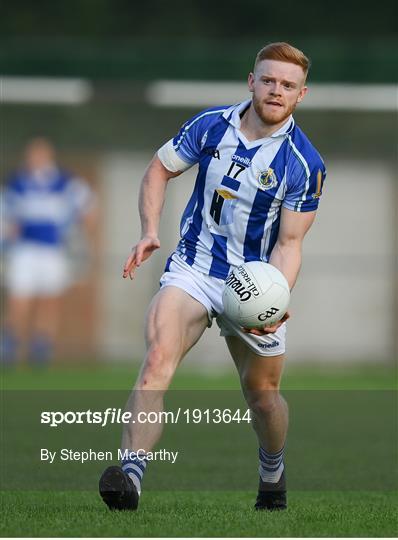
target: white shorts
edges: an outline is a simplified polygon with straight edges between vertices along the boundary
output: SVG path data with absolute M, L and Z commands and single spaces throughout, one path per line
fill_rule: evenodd
M 236 336 L 245 342 L 252 351 L 261 356 L 273 356 L 283 354 L 285 350 L 286 323 L 282 324 L 275 333 L 262 336 L 258 336 L 245 333 L 240 326 L 234 323 L 223 315 L 222 293 L 224 285 L 224 280 L 210 276 L 197 271 L 180 258 L 176 253 L 173 253 L 168 269 L 162 276 L 160 282 L 161 288 L 168 286 L 175 286 L 185 291 L 192 297 L 201 303 L 206 309 L 208 313 L 209 323 L 209 328 L 212 324 L 214 316 L 220 329 L 220 335 L 224 337 L 229 336 Z
M 17 296 L 56 296 L 64 292 L 66 288 L 70 285 L 70 274 L 68 261 L 64 252 L 58 248 L 31 244 L 20 244 L 11 248 L 7 256 L 5 271 L 5 284 L 10 294 Z

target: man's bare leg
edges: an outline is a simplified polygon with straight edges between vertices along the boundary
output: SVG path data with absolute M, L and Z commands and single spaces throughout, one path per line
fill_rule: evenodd
M 278 510 L 286 508 L 286 491 L 283 456 L 288 426 L 288 407 L 286 402 L 279 392 L 280 382 L 283 369 L 284 355 L 264 357 L 256 354 L 241 340 L 234 336 L 226 337 L 227 344 L 236 365 L 240 378 L 242 389 L 248 405 L 252 413 L 252 424 L 257 436 L 259 444 L 260 472 L 260 482 L 259 491 L 255 508 L 259 510 Z
M 153 299 L 149 307 L 146 319 L 146 339 L 147 353 L 134 388 L 127 402 L 126 411 L 130 411 L 135 419 L 139 412 L 147 413 L 152 411 L 159 412 L 163 410 L 163 397 L 170 384 L 176 369 L 184 356 L 202 335 L 208 324 L 207 312 L 203 305 L 194 299 L 181 289 L 171 286 L 160 290 Z M 161 423 L 152 424 L 135 422 L 125 426 L 122 438 L 122 449 L 150 451 L 160 438 L 163 427 Z
M 259 445 L 271 453 L 279 451 L 284 445 L 288 427 L 288 407 L 286 402 L 279 392 L 280 381 L 283 369 L 284 355 L 266 357 L 257 355 L 248 348 L 239 338 L 232 336 L 226 338 L 227 344 L 233 358 L 239 374 L 242 388 L 245 398 L 252 412 L 252 424 L 258 438 Z
M 184 356 L 202 335 L 208 324 L 207 309 L 183 290 L 172 286 L 167 286 L 159 291 L 152 301 L 149 307 L 146 320 L 146 337 L 147 353 L 135 386 L 127 402 L 126 411 L 132 412 L 132 422 L 126 425 L 123 431 L 121 449 L 126 457 L 122 461 L 123 471 L 118 467 L 110 467 L 103 474 L 100 481 L 100 493 L 107 505 L 112 509 L 137 509 L 141 488 L 141 482 L 146 466 L 145 453 L 150 451 L 162 435 L 163 426 L 161 422 L 151 423 L 141 423 L 137 421 L 139 413 L 142 416 L 154 412 L 158 415 L 163 409 L 163 397 L 170 384 L 176 369 Z

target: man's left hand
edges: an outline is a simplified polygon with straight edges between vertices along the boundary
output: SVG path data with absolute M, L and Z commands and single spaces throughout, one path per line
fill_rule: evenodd
M 247 328 L 243 328 L 244 332 L 259 336 L 275 333 L 282 324 L 287 321 L 290 317 L 290 313 L 286 312 L 284 316 L 277 322 L 274 325 L 270 326 L 265 326 L 262 328 L 253 328 L 251 329 Z

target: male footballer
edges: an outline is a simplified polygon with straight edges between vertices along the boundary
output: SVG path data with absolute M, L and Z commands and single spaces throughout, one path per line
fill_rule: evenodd
M 314 221 L 325 175 L 324 163 L 316 150 L 295 122 L 292 114 L 307 92 L 306 81 L 310 61 L 301 51 L 286 43 L 271 43 L 258 52 L 252 72 L 248 75 L 248 86 L 253 98 L 236 105 L 215 107 L 201 112 L 185 123 L 177 135 L 161 147 L 151 161 L 142 180 L 139 200 L 142 234 L 127 260 L 122 277 L 134 277 L 136 269 L 160 247 L 158 235 L 161 214 L 168 182 L 197 163 L 199 168 L 193 192 L 181 219 L 181 238 L 175 251 L 168 259 L 159 290 L 148 308 L 145 333 L 147 353 L 127 407 L 134 417 L 141 410 L 162 410 L 164 395 L 182 358 L 216 319 L 239 374 L 242 390 L 252 415 L 252 423 L 259 443 L 259 486 L 255 510 L 282 510 L 287 507 L 284 449 L 288 425 L 288 406 L 279 391 L 285 353 L 286 316 L 276 324 L 262 329 L 243 329 L 223 316 L 222 297 L 223 284 L 231 269 L 245 262 L 260 260 L 271 263 L 285 275 L 291 289 L 295 284 L 301 264 L 302 240 Z M 108 467 L 100 478 L 100 494 L 110 509 L 137 509 L 147 462 L 144 452 L 150 452 L 161 436 L 161 424 L 149 427 L 135 422 L 125 426 L 122 441 L 122 451 L 129 450 L 120 467 Z

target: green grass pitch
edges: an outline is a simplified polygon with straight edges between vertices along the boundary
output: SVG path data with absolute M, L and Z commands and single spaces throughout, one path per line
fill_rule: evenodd
M 398 497 L 395 490 L 343 490 L 331 489 L 301 490 L 293 489 L 289 491 L 289 507 L 286 512 L 278 513 L 256 512 L 252 509 L 256 490 L 238 489 L 223 491 L 181 491 L 148 489 L 143 491 L 139 512 L 109 512 L 99 498 L 96 485 L 89 491 L 35 491 L 9 490 L 1 492 L 1 536 L 19 537 L 87 537 L 293 537 L 395 537 L 398 531 L 397 509 Z M 90 368 L 53 368 L 41 373 L 24 370 L 2 372 L 2 388 L 19 390 L 50 389 L 108 389 L 128 390 L 137 372 L 128 368 L 97 367 Z M 345 368 L 326 371 L 319 368 L 288 368 L 284 378 L 284 390 L 324 389 L 347 390 L 394 390 L 396 377 L 393 368 L 365 368 Z M 235 373 L 207 375 L 182 369 L 175 379 L 174 388 L 187 389 L 238 389 Z M 192 476 L 202 474 L 199 462 L 191 471 Z M 217 439 L 211 442 L 211 451 L 217 453 Z
M 296 492 L 290 493 L 288 510 L 281 513 L 259 513 L 252 510 L 253 494 L 246 492 L 143 492 L 141 506 L 137 513 L 107 511 L 96 493 L 79 492 L 59 493 L 28 493 L 9 493 L 4 496 L 3 502 L 1 536 L 114 537 L 255 537 L 340 537 L 395 537 L 397 530 L 396 507 L 398 498 L 389 493 L 350 492 L 344 493 Z

